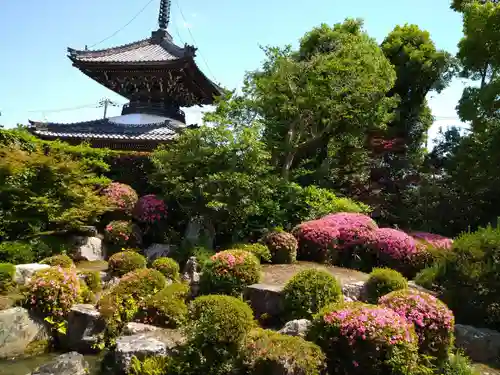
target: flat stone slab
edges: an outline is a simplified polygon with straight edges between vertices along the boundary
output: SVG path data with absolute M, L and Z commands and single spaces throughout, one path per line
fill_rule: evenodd
M 26 285 L 30 280 L 34 273 L 38 271 L 50 268 L 50 266 L 43 264 L 34 263 L 30 264 L 25 264 L 15 265 L 16 269 L 14 279 L 15 282 L 20 285 Z

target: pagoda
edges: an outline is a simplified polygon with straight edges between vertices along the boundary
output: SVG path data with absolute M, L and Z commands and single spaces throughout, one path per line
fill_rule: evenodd
M 120 116 L 75 123 L 56 123 L 33 121 L 29 120 L 29 129 L 32 134 L 43 140 L 62 140 L 72 144 L 87 142 L 93 147 L 105 147 L 117 150 L 126 150 L 149 151 L 161 144 L 171 141 L 186 127 L 184 112 L 179 108 L 213 104 L 215 97 L 222 94 L 222 89 L 204 75 L 195 62 L 196 47 L 186 44 L 182 47 L 177 46 L 167 30 L 170 18 L 171 0 L 161 0 L 158 21 L 159 28 L 148 38 L 121 46 L 98 50 L 78 50 L 68 47 L 68 57 L 81 72 L 116 93 L 128 99 L 129 103 L 124 105 Z

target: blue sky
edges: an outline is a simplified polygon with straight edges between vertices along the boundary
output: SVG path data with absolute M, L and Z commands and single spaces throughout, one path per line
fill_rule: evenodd
M 95 107 L 104 96 L 120 104 L 126 103 L 125 99 L 104 88 L 75 69 L 65 54 L 67 46 L 83 49 L 85 45 L 91 46 L 111 35 L 126 24 L 150 0 L 92 0 L 78 1 L 56 0 L 3 0 L 0 10 L 0 123 L 10 127 L 18 123 L 27 123 L 27 119 L 67 122 L 83 121 L 101 117 L 103 109 Z M 454 53 L 461 34 L 461 17 L 449 9 L 449 2 L 436 0 L 386 0 L 375 2 L 368 0 L 255 0 L 251 1 L 221 0 L 172 0 L 172 12 L 169 30 L 177 44 L 195 44 L 199 49 L 197 61 L 204 73 L 226 87 L 233 88 L 240 86 L 245 71 L 258 68 L 263 56 L 258 45 L 276 45 L 295 44 L 304 33 L 320 23 L 334 24 L 348 17 L 359 17 L 365 19 L 365 29 L 380 42 L 398 24 L 413 23 L 429 31 L 437 46 Z M 157 17 L 160 0 L 153 0 L 143 12 L 129 25 L 116 35 L 94 48 L 103 48 L 123 44 L 147 37 L 157 28 Z M 458 124 L 455 107 L 463 89 L 463 83 L 457 79 L 448 89 L 429 98 L 436 121 L 431 132 L 431 138 L 438 127 Z M 200 109 L 187 110 L 187 123 L 197 123 L 201 117 Z M 119 115 L 121 108 L 111 108 L 108 115 Z M 80 107 L 85 107 L 75 110 L 63 110 Z

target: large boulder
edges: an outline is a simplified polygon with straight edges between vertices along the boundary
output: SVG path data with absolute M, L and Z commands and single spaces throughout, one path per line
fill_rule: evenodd
M 365 281 L 359 281 L 357 282 L 344 283 L 342 286 L 342 290 L 343 294 L 348 300 L 355 301 L 363 299 L 363 294 Z
M 48 329 L 42 321 L 30 315 L 29 311 L 20 307 L 15 307 L 6 310 L 0 311 L 0 358 L 11 358 L 24 355 L 27 352 L 29 345 L 38 341 L 47 341 L 50 336 Z
M 244 293 L 244 297 L 252 308 L 257 319 L 259 319 L 265 316 L 269 318 L 278 318 L 284 313 L 283 286 L 279 285 L 263 284 L 254 284 L 245 288 Z
M 294 336 L 305 337 L 311 325 L 312 324 L 310 320 L 306 319 L 296 319 L 298 320 L 293 320 L 286 323 L 283 328 L 278 331 L 279 333 L 291 336 Z
M 14 279 L 15 282 L 20 285 L 26 285 L 31 279 L 34 273 L 40 270 L 46 269 L 51 266 L 44 264 L 33 263 L 31 264 L 22 264 L 14 266 L 16 269 Z
M 148 261 L 151 262 L 160 257 L 168 257 L 169 255 L 172 251 L 173 250 L 173 246 L 168 244 L 160 244 L 156 243 L 149 246 L 149 247 L 144 250 L 144 254 Z
M 75 236 L 73 239 L 73 255 L 74 259 L 78 260 L 95 261 L 100 260 L 104 260 L 105 256 L 105 250 L 104 245 L 102 239 L 96 236 Z
M 461 349 L 475 362 L 488 363 L 500 363 L 500 332 L 485 328 L 478 328 L 466 325 L 456 324 L 455 327 L 455 343 L 457 347 Z
M 75 352 L 70 352 L 57 357 L 52 361 L 46 364 L 39 367 L 30 374 L 32 375 L 87 375 L 89 365 L 85 360 L 82 354 Z
M 93 305 L 87 304 L 77 304 L 72 307 L 68 315 L 68 322 L 66 334 L 61 336 L 60 341 L 62 346 L 68 350 L 73 350 L 84 353 L 89 353 L 97 350 L 95 346 L 98 342 L 98 335 L 104 331 L 105 327 L 105 322 L 101 317 L 99 312 Z
M 117 369 L 122 372 L 127 373 L 130 367 L 132 357 L 136 357 L 140 360 L 150 356 L 169 356 L 174 354 L 178 346 L 184 342 L 185 338 L 176 330 L 162 329 L 120 337 L 116 340 L 115 355 Z

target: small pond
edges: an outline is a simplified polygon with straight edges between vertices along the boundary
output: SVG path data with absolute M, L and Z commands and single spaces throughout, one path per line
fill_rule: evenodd
M 28 375 L 38 367 L 49 362 L 60 354 L 57 353 L 52 353 L 43 355 L 24 359 L 12 360 L 0 360 L 0 375 Z M 84 356 L 89 365 L 89 375 L 100 375 L 100 367 L 101 357 L 89 355 L 91 356 Z

